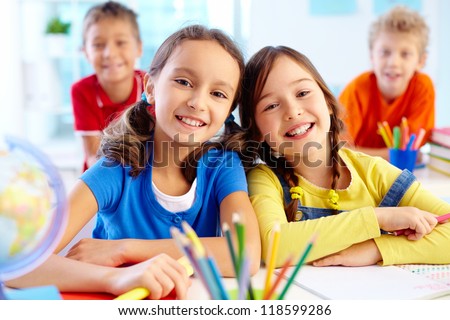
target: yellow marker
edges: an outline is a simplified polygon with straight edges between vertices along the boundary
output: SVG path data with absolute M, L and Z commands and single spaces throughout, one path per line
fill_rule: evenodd
M 140 287 L 133 289 L 115 298 L 114 300 L 140 300 L 144 299 L 150 295 L 150 291 L 146 288 Z
M 140 300 L 144 299 L 150 295 L 150 291 L 146 288 L 140 287 L 133 289 L 115 298 L 114 300 Z M 185 268 L 188 275 L 189 276 L 193 275 L 194 271 L 187 257 L 185 255 L 177 260 L 184 268 Z

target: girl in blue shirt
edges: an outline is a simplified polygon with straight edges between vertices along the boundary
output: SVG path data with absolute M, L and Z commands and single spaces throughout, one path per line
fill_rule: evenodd
M 247 252 L 251 262 L 250 272 L 254 274 L 258 270 L 260 261 L 260 241 L 256 218 L 248 197 L 245 173 L 239 157 L 232 149 L 236 146 L 231 140 L 224 138 L 209 142 L 219 131 L 225 122 L 225 137 L 236 125 L 230 117 L 240 98 L 244 64 L 241 52 L 228 36 L 218 30 L 194 25 L 183 28 L 169 37 L 157 51 L 145 80 L 145 90 L 142 101 L 127 110 L 120 119 L 105 129 L 101 147 L 101 159 L 86 172 L 76 184 L 69 197 L 69 224 L 57 250 L 63 249 L 88 221 L 97 213 L 97 223 L 93 233 L 94 239 L 83 239 L 69 251 L 67 257 L 86 263 L 108 267 L 138 263 L 163 253 L 175 258 L 182 257 L 170 235 L 169 229 L 173 226 L 180 227 L 182 221 L 187 221 L 198 234 L 207 250 L 214 256 L 223 276 L 235 276 L 225 238 L 221 237 L 220 225 L 225 222 L 232 226 L 232 214 L 238 212 L 246 228 L 246 240 Z M 60 275 L 46 274 L 46 278 L 67 290 Z M 111 293 L 118 294 L 125 290 L 124 286 Z M 85 291 L 86 287 L 77 286 L 76 291 Z M 174 288 L 169 280 L 167 288 Z M 83 278 L 83 274 L 77 272 L 78 277 Z M 70 264 L 65 257 L 65 264 Z

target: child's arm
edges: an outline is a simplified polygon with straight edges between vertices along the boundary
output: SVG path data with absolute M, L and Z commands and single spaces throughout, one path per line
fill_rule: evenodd
M 175 243 L 172 239 L 147 240 L 135 239 L 109 240 L 84 239 L 70 249 L 67 256 L 73 259 L 96 264 L 110 266 L 118 266 L 127 263 L 136 263 L 152 257 L 161 253 L 166 253 L 175 258 L 179 258 L 181 254 Z M 224 198 L 220 206 L 221 216 L 221 223 L 226 222 L 232 227 L 232 214 L 236 212 L 240 214 L 245 227 L 246 254 L 250 257 L 251 265 L 251 274 L 255 274 L 259 268 L 261 254 L 259 233 L 257 221 L 252 207 L 246 192 L 241 191 L 234 192 Z M 223 276 L 235 276 L 234 271 L 225 237 L 202 237 L 201 240 L 209 253 L 214 257 Z M 235 235 L 234 228 L 231 228 L 233 234 Z
M 239 213 L 241 222 L 245 227 L 245 253 L 250 260 L 250 273 L 253 275 L 259 270 L 261 258 L 261 245 L 258 224 L 255 213 L 250 201 L 247 192 L 239 191 L 228 195 L 222 202 L 220 207 L 221 217 L 221 224 L 227 222 L 234 237 L 234 243 L 237 247 L 237 239 L 236 230 L 234 230 L 232 218 L 233 213 Z M 221 261 L 225 265 L 232 268 L 230 253 L 227 246 L 222 252 L 214 252 L 216 260 Z
M 85 155 L 88 168 L 92 166 L 98 159 L 97 153 L 100 146 L 100 142 L 101 140 L 100 136 L 93 135 L 93 136 L 88 135 L 84 135 L 83 137 L 82 135 L 82 141 L 84 153 Z
M 189 285 L 189 279 L 184 267 L 173 259 L 166 255 L 162 254 L 154 258 L 133 266 L 124 268 L 114 268 L 90 264 L 65 258 L 57 255 L 53 255 L 45 262 L 35 270 L 19 278 L 7 282 L 7 286 L 19 288 L 23 287 L 47 285 L 56 285 L 61 292 L 107 292 L 115 295 L 119 295 L 129 291 L 137 287 L 144 287 L 150 290 L 150 299 L 159 299 L 167 295 L 175 288 L 178 299 L 184 299 Z
M 62 250 L 90 220 L 96 213 L 98 209 L 97 203 L 93 194 L 86 184 L 78 179 L 68 197 L 68 214 L 69 214 L 67 226 L 64 234 L 60 242 L 55 251 L 58 252 Z

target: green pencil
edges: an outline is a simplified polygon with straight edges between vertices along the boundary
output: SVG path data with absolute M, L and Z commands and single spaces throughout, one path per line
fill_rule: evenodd
M 304 263 L 307 257 L 313 246 L 316 239 L 316 235 L 313 235 L 309 242 L 308 243 L 295 268 L 293 272 L 287 282 L 283 290 L 280 295 L 279 294 L 278 300 L 283 300 L 289 288 L 292 284 L 295 278 L 301 267 Z

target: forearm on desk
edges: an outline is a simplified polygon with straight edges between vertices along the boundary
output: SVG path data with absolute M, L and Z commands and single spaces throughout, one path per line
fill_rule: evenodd
M 6 282 L 7 286 L 15 288 L 21 288 L 34 286 L 53 285 L 57 286 L 60 291 L 73 292 L 107 292 L 108 288 L 107 282 L 107 274 L 110 272 L 111 268 L 86 263 L 55 255 L 51 255 L 44 263 L 34 270 L 23 276 Z
M 416 241 L 409 240 L 404 236 L 383 235 L 379 238 L 375 238 L 374 240 L 382 256 L 382 265 L 425 263 L 426 264 L 450 264 L 450 250 L 447 249 L 450 247 L 450 223 L 445 224 L 438 224 L 432 232 L 421 239 Z
M 161 253 L 165 253 L 176 259 L 181 257 L 182 253 L 178 248 L 174 240 L 172 239 L 147 240 L 131 239 L 127 239 L 125 240 L 120 240 L 124 248 L 124 261 L 131 263 L 137 263 L 153 257 Z M 223 277 L 234 277 L 235 275 L 234 268 L 231 259 L 228 246 L 224 237 L 201 237 L 200 240 L 205 247 L 208 254 L 212 256 L 216 262 Z M 252 275 L 259 269 L 260 257 L 253 254 L 256 250 L 252 250 L 251 245 L 246 248 L 246 253 L 250 259 L 251 269 L 250 271 Z

